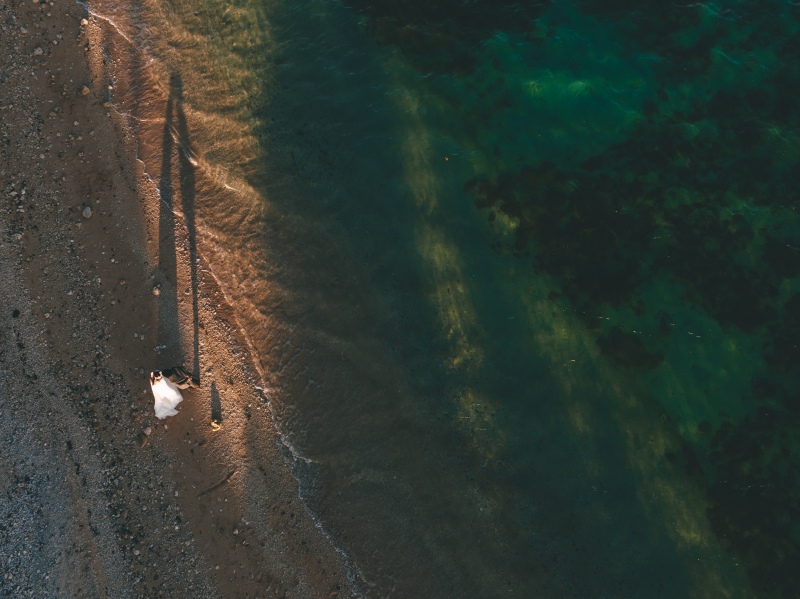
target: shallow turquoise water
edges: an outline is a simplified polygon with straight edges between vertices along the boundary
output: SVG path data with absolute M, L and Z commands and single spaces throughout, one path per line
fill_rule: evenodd
M 261 348 L 281 426 L 301 455 L 296 467 L 309 506 L 360 573 L 356 584 L 370 597 L 793 597 L 800 537 L 796 475 L 800 306 L 799 139 L 800 9 L 789 2 L 732 2 L 644 7 L 631 1 L 522 4 L 481 2 L 391 3 L 317 0 L 182 8 L 187 30 L 210 41 L 206 61 L 227 68 L 236 102 L 224 110 L 191 93 L 191 70 L 186 66 L 187 101 L 209 118 L 238 111 L 256 141 L 244 152 L 207 151 L 256 190 L 262 210 L 256 236 L 271 265 L 255 277 L 281 289 L 281 300 L 261 300 L 255 285 L 248 301 L 290 331 L 280 343 L 265 334 Z M 225 232 L 231 251 L 246 247 L 233 226 Z

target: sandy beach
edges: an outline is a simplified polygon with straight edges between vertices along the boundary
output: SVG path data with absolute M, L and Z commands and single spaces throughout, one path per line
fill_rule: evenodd
M 0 176 L 2 188 L 0 375 L 0 595 L 12 597 L 353 597 L 348 566 L 303 505 L 290 469 L 291 456 L 276 432 L 265 393 L 259 392 L 237 318 L 210 270 L 202 242 L 196 239 L 182 162 L 187 159 L 167 130 L 160 184 L 156 185 L 136 159 L 136 144 L 107 100 L 107 85 L 90 62 L 105 55 L 91 52 L 90 16 L 82 6 L 71 1 L 39 2 L 3 2 L 0 42 Z M 176 417 L 156 420 L 148 378 L 150 370 L 182 364 L 200 378 L 201 388 L 187 390 Z

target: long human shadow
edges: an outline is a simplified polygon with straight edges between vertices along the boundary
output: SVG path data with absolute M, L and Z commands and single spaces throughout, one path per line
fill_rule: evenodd
M 199 380 L 200 375 L 199 354 L 199 316 L 198 295 L 197 248 L 195 214 L 195 170 L 191 156 L 192 152 L 191 143 L 183 105 L 183 89 L 180 74 L 174 73 L 171 78 L 170 87 L 170 100 L 175 101 L 176 120 L 178 144 L 178 154 L 181 200 L 188 237 L 190 260 L 190 268 L 192 303 L 193 341 L 193 371 Z
M 162 139 L 162 155 L 159 191 L 161 202 L 159 216 L 159 270 L 170 284 L 161 290 L 159 304 L 158 331 L 158 345 L 164 347 L 163 359 L 182 364 L 184 358 L 181 341 L 178 308 L 178 292 L 174 215 L 176 197 L 173 176 L 173 158 L 177 150 L 179 189 L 178 197 L 187 229 L 191 263 L 190 267 L 193 325 L 193 372 L 199 379 L 199 325 L 197 260 L 195 214 L 195 173 L 191 158 L 191 145 L 183 105 L 183 89 L 180 75 L 173 72 L 170 82 L 170 93 L 167 101 Z
M 163 367 L 179 362 L 183 359 L 178 314 L 177 289 L 177 271 L 174 218 L 173 214 L 174 194 L 172 163 L 174 148 L 174 140 L 172 132 L 172 123 L 174 119 L 174 102 L 171 93 L 167 102 L 162 137 L 162 155 L 159 186 L 160 203 L 159 218 L 159 250 L 158 265 L 159 277 L 163 277 L 164 281 L 157 281 L 161 284 L 158 305 L 158 323 L 157 344 L 163 359 L 171 361 Z

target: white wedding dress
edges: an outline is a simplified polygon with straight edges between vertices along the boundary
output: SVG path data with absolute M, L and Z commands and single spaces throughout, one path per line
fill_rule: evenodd
M 155 400 L 154 407 L 156 417 L 160 419 L 179 414 L 175 408 L 183 399 L 179 389 L 166 378 L 162 376 L 154 383 L 151 382 L 151 387 Z

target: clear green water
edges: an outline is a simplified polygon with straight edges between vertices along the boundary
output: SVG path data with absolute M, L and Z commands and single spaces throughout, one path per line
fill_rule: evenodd
M 800 283 L 800 221 L 798 214 L 800 92 L 800 9 L 789 2 L 733 2 L 645 8 L 634 2 L 559 2 L 534 6 L 485 2 L 316 2 L 174 5 L 152 10 L 150 36 L 173 40 L 146 50 L 182 71 L 197 138 L 192 144 L 216 176 L 239 194 L 198 197 L 198 215 L 229 251 L 244 312 L 272 323 L 252 330 L 283 430 L 305 460 L 296 460 L 307 503 L 360 573 L 356 585 L 371 597 L 791 597 L 795 593 L 800 548 L 798 480 Z

